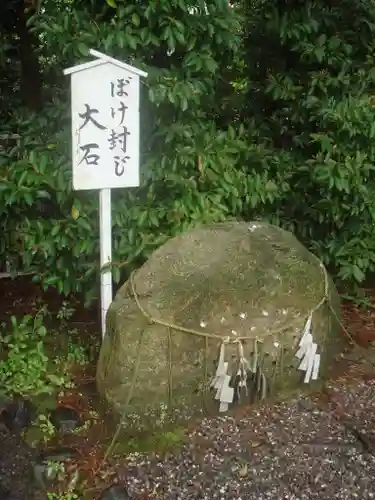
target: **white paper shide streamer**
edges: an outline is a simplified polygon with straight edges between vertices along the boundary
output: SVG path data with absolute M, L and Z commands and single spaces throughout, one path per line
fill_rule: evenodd
M 313 338 L 312 329 L 312 317 L 311 313 L 306 322 L 299 344 L 299 348 L 295 355 L 300 362 L 298 369 L 305 372 L 304 383 L 308 383 L 312 380 L 317 380 L 319 373 L 320 359 L 320 355 L 317 351 L 318 347 Z
M 233 403 L 235 389 L 229 385 L 232 377 L 228 373 L 228 369 L 229 363 L 225 361 L 225 345 L 229 343 L 229 339 L 224 339 L 220 347 L 220 351 L 216 373 L 210 385 L 210 387 L 216 390 L 215 399 L 219 401 L 219 411 L 224 412 L 228 411 L 229 404 Z M 241 341 L 237 341 L 238 351 L 238 368 L 237 375 L 239 378 L 239 382 L 238 386 L 247 389 L 247 380 L 248 372 L 251 371 L 248 361 L 245 359 L 243 347 Z
M 225 361 L 225 339 L 221 344 L 219 358 L 216 373 L 211 383 L 210 387 L 216 390 L 215 399 L 220 402 L 219 411 L 221 412 L 225 412 L 228 410 L 229 404 L 233 402 L 234 394 L 234 389 L 228 385 L 230 384 L 231 377 L 228 373 L 228 362 Z
M 238 366 L 236 376 L 238 383 L 237 391 L 243 390 L 247 395 L 248 391 L 247 382 L 248 374 L 257 374 L 258 348 L 257 343 L 255 340 L 253 358 L 250 363 L 245 357 L 243 345 L 241 341 L 225 337 L 221 342 L 216 372 L 209 386 L 216 392 L 214 397 L 219 403 L 219 411 L 224 412 L 228 411 L 229 405 L 233 402 L 235 394 L 235 388 L 230 385 L 232 376 L 229 372 L 229 364 L 225 359 L 225 349 L 227 344 L 237 344 L 238 354 Z M 304 327 L 297 351 L 295 355 L 299 362 L 298 370 L 305 372 L 304 383 L 310 383 L 310 381 L 318 379 L 321 355 L 318 352 L 318 346 L 313 337 L 312 328 L 312 314 L 310 314 Z M 261 372 L 263 392 L 266 385 L 265 376 Z M 201 328 L 207 325 L 201 324 Z

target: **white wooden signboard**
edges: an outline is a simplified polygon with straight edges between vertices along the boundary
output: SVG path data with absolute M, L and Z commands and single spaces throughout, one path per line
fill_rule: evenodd
M 99 52 L 91 49 L 89 53 L 97 59 L 65 70 L 63 74 L 71 76 L 72 153 L 73 190 L 99 190 L 100 202 L 100 260 L 101 268 L 106 267 L 106 271 L 101 273 L 101 296 L 102 334 L 105 335 L 105 320 L 107 311 L 112 299 L 112 273 L 108 265 L 112 259 L 111 188 L 139 187 L 139 94 L 140 76 L 147 77 L 147 73 Z

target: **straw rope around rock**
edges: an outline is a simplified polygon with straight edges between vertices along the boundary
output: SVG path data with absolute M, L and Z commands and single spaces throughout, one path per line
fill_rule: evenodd
M 338 293 L 323 264 L 289 232 L 265 222 L 250 224 L 246 222 L 227 221 L 198 227 L 172 238 L 154 252 L 143 266 L 132 273 L 116 295 L 107 315 L 108 333 L 103 341 L 97 367 L 98 391 L 119 416 L 119 425 L 105 456 L 109 456 L 122 429 L 149 431 L 161 425 L 176 423 L 176 419 L 190 419 L 198 414 L 222 412 L 238 404 L 247 405 L 271 395 L 284 397 L 319 377 L 319 384 L 329 373 L 329 362 L 343 351 L 343 336 L 339 334 L 340 314 Z
M 168 397 L 172 397 L 172 333 L 173 330 L 188 334 L 199 336 L 205 338 L 204 377 L 204 388 L 207 389 L 209 376 L 207 359 L 208 357 L 208 339 L 215 339 L 219 341 L 219 344 L 241 344 L 241 341 L 255 341 L 255 345 L 260 344 L 268 337 L 280 335 L 285 331 L 297 326 L 300 322 L 300 318 L 281 328 L 274 329 L 270 331 L 261 339 L 255 335 L 240 336 L 230 335 L 224 336 L 216 334 L 212 332 L 204 332 L 174 324 L 152 316 L 141 303 L 140 299 L 137 293 L 134 279 L 137 271 L 133 271 L 129 277 L 130 291 L 139 310 L 150 324 L 158 324 L 167 328 L 168 332 Z M 137 355 L 130 385 L 124 408 L 120 417 L 120 421 L 110 444 L 106 452 L 102 462 L 103 464 L 113 450 L 122 428 L 125 421 L 129 405 L 133 396 L 139 368 L 142 348 L 144 330 L 142 330 L 137 349 Z M 312 316 L 315 312 L 327 302 L 329 305 L 329 281 L 327 272 L 324 266 L 320 260 L 316 258 L 322 271 L 324 282 L 324 293 L 321 299 L 310 311 L 308 316 Z M 280 353 L 280 365 L 282 370 L 283 356 L 283 346 L 281 346 Z M 277 372 L 276 367 L 272 375 L 273 380 L 276 376 Z M 205 399 L 209 391 L 205 390 L 204 393 Z M 263 373 L 258 376 L 262 379 Z
M 134 366 L 133 375 L 125 407 L 123 411 L 118 425 L 112 439 L 96 472 L 97 473 L 101 470 L 106 461 L 113 451 L 115 445 L 119 436 L 126 417 L 127 409 L 130 403 L 133 393 L 138 370 L 139 369 L 141 350 L 143 338 L 143 333 L 142 331 L 139 341 L 137 358 Z M 317 310 L 326 300 L 343 331 L 350 341 L 360 350 L 364 353 L 364 357 L 375 367 L 375 363 L 367 356 L 365 354 L 366 350 L 361 346 L 356 343 L 352 336 L 342 323 L 340 319 L 337 315 L 333 307 L 331 307 L 328 294 L 328 276 L 324 266 L 320 263 L 324 271 L 326 285 L 325 288 L 326 294 L 312 311 L 313 312 Z M 160 322 L 156 319 L 154 320 L 143 308 L 140 304 L 138 299 L 138 305 L 145 316 L 150 321 Z M 203 336 L 208 339 L 211 335 L 206 333 L 193 331 L 192 333 Z M 216 335 L 212 335 L 213 338 L 220 338 Z M 162 322 L 160 323 L 164 325 L 166 323 Z M 133 297 L 137 297 L 135 293 Z M 169 326 L 173 327 L 174 325 Z
M 183 363 L 173 362 L 173 409 L 183 411 L 184 402 L 192 409 L 191 393 L 203 395 L 202 387 L 206 342 L 210 350 L 205 371 L 209 376 L 216 365 L 216 343 L 225 344 L 229 372 L 233 372 L 237 349 L 242 341 L 246 358 L 253 360 L 256 346 L 264 357 L 264 369 L 269 380 L 282 342 L 285 346 L 285 360 L 282 381 L 277 377 L 275 387 L 299 384 L 300 372 L 295 370 L 294 348 L 301 331 L 304 316 L 314 312 L 314 341 L 324 353 L 334 354 L 338 328 L 327 307 L 320 308 L 328 292 L 331 301 L 338 312 L 338 295 L 330 277 L 317 265 L 318 261 L 291 233 L 266 223 L 254 224 L 227 221 L 222 223 L 198 227 L 172 238 L 153 253 L 144 265 L 135 272 L 120 289 L 108 312 L 108 333 L 103 342 L 97 367 L 98 390 L 116 411 L 122 411 L 129 388 L 141 328 L 147 328 L 147 333 L 136 390 L 131 406 L 135 415 L 144 415 L 143 408 L 158 408 L 159 402 L 164 408 L 168 403 L 166 390 L 168 358 L 173 347 L 173 361 L 183 358 Z M 328 356 L 324 355 L 322 370 L 325 371 Z M 333 327 L 333 336 L 328 335 Z
M 243 351 L 241 341 L 253 341 L 255 346 L 259 343 L 264 343 L 269 337 L 273 337 L 291 329 L 300 323 L 300 318 L 280 328 L 271 330 L 261 339 L 257 336 L 245 335 L 247 336 L 231 335 L 224 336 L 215 334 L 211 332 L 204 332 L 174 324 L 154 317 L 143 307 L 137 294 L 134 279 L 136 271 L 133 271 L 129 278 L 131 293 L 139 310 L 150 323 L 158 324 L 167 328 L 168 332 L 168 389 L 169 403 L 172 398 L 172 383 L 171 376 L 172 372 L 171 339 L 171 331 L 173 330 L 205 338 L 204 375 L 203 381 L 204 395 L 204 402 L 207 403 L 208 373 L 207 367 L 208 347 L 208 339 L 217 339 L 222 346 L 229 344 L 237 344 L 239 347 L 239 352 Z M 309 318 L 327 301 L 329 292 L 329 286 L 328 275 L 324 265 L 318 258 L 316 258 L 322 271 L 324 283 L 324 293 L 322 299 L 310 311 L 308 315 Z M 265 386 L 267 383 L 264 375 L 261 371 L 257 383 L 256 393 L 261 392 L 261 400 L 265 397 L 266 390 Z M 276 362 L 271 379 L 271 390 L 276 377 L 278 366 Z M 283 346 L 281 343 L 279 361 L 282 366 L 283 354 Z M 227 405 L 220 405 L 221 411 L 226 411 Z M 246 385 L 243 381 L 242 386 Z M 243 353 L 240 359 L 243 358 Z

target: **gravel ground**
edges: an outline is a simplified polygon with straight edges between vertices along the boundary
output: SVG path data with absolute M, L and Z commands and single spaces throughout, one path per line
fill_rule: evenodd
M 336 382 L 328 388 L 329 397 L 306 397 L 288 402 L 251 409 L 237 416 L 227 416 L 204 420 L 189 435 L 188 441 L 178 453 L 162 458 L 136 454 L 127 457 L 123 475 L 131 498 L 148 498 L 168 500 L 294 500 L 375 499 L 375 454 L 372 448 L 375 418 L 375 382 L 363 382 L 352 384 Z
M 375 381 L 349 383 L 344 381 L 332 383 L 322 395 L 305 397 L 274 405 L 267 405 L 239 410 L 235 415 L 204 419 L 190 430 L 187 441 L 178 452 L 161 457 L 137 453 L 129 455 L 122 462 L 119 475 L 126 484 L 131 500 L 298 500 L 336 500 L 375 499 Z M 0 428 L 0 486 L 7 486 L 13 492 L 11 497 L 4 496 L 0 487 L 0 500 L 26 500 L 34 497 L 35 491 L 29 474 L 32 458 L 30 450 L 18 439 Z
M 30 464 L 32 461 L 32 451 L 23 443 L 21 439 L 16 436 L 11 434 L 0 424 L 0 500 L 24 500 L 32 498 L 35 490 Z

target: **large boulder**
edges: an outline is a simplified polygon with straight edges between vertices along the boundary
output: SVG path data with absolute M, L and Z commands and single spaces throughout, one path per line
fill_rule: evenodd
M 149 425 L 163 420 L 167 416 L 190 416 L 201 408 L 225 411 L 229 407 L 300 387 L 308 387 L 313 379 L 323 379 L 329 362 L 342 348 L 338 322 L 339 300 L 336 290 L 323 265 L 291 233 L 269 224 L 228 221 L 223 223 L 199 227 L 171 239 L 153 253 L 149 260 L 121 287 L 109 309 L 107 317 L 107 333 L 102 345 L 97 370 L 98 390 L 116 412 L 132 414 L 127 422 Z

